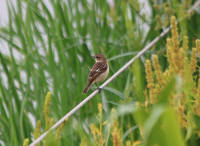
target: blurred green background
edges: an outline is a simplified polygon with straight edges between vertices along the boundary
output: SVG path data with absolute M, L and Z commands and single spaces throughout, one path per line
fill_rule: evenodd
M 135 55 L 161 33 L 165 28 L 169 26 L 169 16 L 174 15 L 178 18 L 182 16 L 178 14 L 182 4 L 183 3 L 175 0 L 169 2 L 169 8 L 174 11 L 168 14 L 164 6 L 165 0 L 154 1 L 120 0 L 61 0 L 16 0 L 14 5 L 13 1 L 7 0 L 7 6 L 9 19 L 9 23 L 5 26 L 0 28 L 0 41 L 7 44 L 8 53 L 3 53 L 2 48 L 0 54 L 0 131 L 0 145 L 13 146 L 22 145 L 26 137 L 33 141 L 33 134 L 37 119 L 41 121 L 41 131 L 44 132 L 45 124 L 43 113 L 43 107 L 46 95 L 49 90 L 52 94 L 52 98 L 50 108 L 50 117 L 53 117 L 56 122 L 66 114 L 96 89 L 95 85 L 90 88 L 86 96 L 82 94 L 87 83 L 87 79 L 90 69 L 95 62 L 91 56 L 100 53 L 104 53 L 109 61 L 110 71 L 108 77 L 110 77 Z M 138 113 L 134 114 L 135 104 L 136 101 L 144 102 L 144 96 L 143 92 L 146 86 L 144 60 L 151 59 L 151 54 L 157 54 L 163 72 L 168 65 L 166 57 L 166 36 L 172 37 L 170 33 L 164 37 L 131 66 L 110 83 L 103 91 L 92 99 L 73 115 L 68 121 L 62 133 L 61 145 L 68 145 L 75 146 L 79 145 L 84 136 L 92 138 L 89 128 L 90 123 L 99 123 L 95 116 L 98 112 L 97 103 L 103 103 L 103 120 L 109 119 L 112 108 L 118 109 L 119 116 L 118 119 L 120 124 L 122 135 L 128 131 L 132 127 L 137 126 L 134 115 L 146 113 Z M 200 37 L 200 12 L 199 7 L 193 11 L 195 12 L 190 19 L 183 19 L 179 25 L 180 42 L 185 34 L 189 37 L 189 54 L 192 47 L 195 46 L 194 40 Z M 140 140 L 141 138 L 138 127 L 132 131 L 134 140 Z M 186 143 L 194 145 L 200 144 L 196 137 L 191 137 Z M 159 19 L 155 19 L 157 14 L 165 23 L 158 28 Z M 195 0 L 189 2 L 188 6 L 183 10 L 186 11 L 195 3 Z M 130 139 L 130 135 L 124 135 L 123 142 Z M 174 114 L 171 110 L 165 113 L 169 117 Z M 159 5 L 161 9 L 155 9 L 155 4 Z M 172 123 L 172 126 L 168 125 L 170 129 L 177 124 Z M 159 131 L 157 131 L 155 135 L 159 135 Z M 108 141 L 110 146 L 112 140 Z M 176 139 L 181 139 L 179 135 Z M 175 135 L 172 134 L 169 139 Z

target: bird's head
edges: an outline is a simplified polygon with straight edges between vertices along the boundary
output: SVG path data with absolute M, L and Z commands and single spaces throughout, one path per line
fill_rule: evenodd
M 91 56 L 96 59 L 94 60 L 97 62 L 107 62 L 107 60 L 104 54 L 98 53 L 100 54 L 96 54 L 95 56 Z

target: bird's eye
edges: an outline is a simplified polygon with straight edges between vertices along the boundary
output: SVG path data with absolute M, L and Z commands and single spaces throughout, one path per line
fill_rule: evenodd
M 99 56 L 96 56 L 96 58 L 99 58 Z

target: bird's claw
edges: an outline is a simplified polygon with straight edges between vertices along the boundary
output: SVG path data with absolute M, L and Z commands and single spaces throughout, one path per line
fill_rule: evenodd
M 97 90 L 99 90 L 99 93 L 98 94 L 101 92 L 102 88 L 98 87 Z

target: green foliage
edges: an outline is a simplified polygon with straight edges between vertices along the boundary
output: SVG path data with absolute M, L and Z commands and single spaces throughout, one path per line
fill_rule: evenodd
M 9 54 L 4 54 L 0 52 L 0 115 L 0 141 L 7 145 L 17 146 L 23 144 L 25 138 L 29 138 L 29 143 L 33 141 L 33 136 L 36 120 L 41 120 L 41 131 L 45 130 L 45 120 L 43 114 L 43 107 L 46 95 L 49 90 L 52 94 L 50 112 L 50 117 L 57 121 L 95 90 L 93 85 L 86 96 L 82 92 L 87 83 L 87 77 L 94 62 L 91 56 L 98 53 L 103 52 L 109 61 L 110 71 L 108 77 L 112 76 L 119 69 L 145 46 L 162 32 L 162 28 L 155 32 L 156 22 L 156 15 L 166 15 L 162 4 L 166 1 L 159 1 L 158 5 L 162 7 L 159 11 L 155 11 L 153 2 L 149 0 L 149 6 L 152 12 L 152 16 L 147 12 L 140 12 L 146 8 L 139 1 L 127 0 L 114 0 L 114 5 L 103 0 L 87 2 L 87 0 L 49 1 L 34 0 L 26 1 L 17 0 L 15 5 L 9 0 L 7 0 L 7 6 L 9 14 L 9 24 L 5 27 L 0 27 L 0 38 L 7 43 L 9 50 Z M 129 124 L 133 127 L 137 125 L 135 121 L 143 117 L 149 133 L 153 138 L 151 142 L 150 135 L 145 144 L 148 145 L 157 141 L 155 135 L 159 135 L 163 142 L 167 142 L 170 138 L 177 139 L 177 145 L 182 142 L 175 120 L 173 111 L 160 103 L 150 111 L 149 115 L 142 113 L 139 117 L 132 116 L 133 110 L 130 106 L 121 106 L 131 102 L 132 106 L 136 101 L 144 99 L 143 91 L 146 86 L 144 71 L 144 60 L 138 59 L 130 70 L 126 70 L 113 81 L 103 90 L 101 94 L 97 95 L 72 116 L 68 121 L 62 133 L 61 145 L 71 145 L 78 146 L 85 137 L 90 140 L 92 136 L 88 131 L 90 123 L 95 123 L 95 113 L 98 113 L 97 106 L 99 102 L 103 103 L 105 119 L 109 118 L 111 109 L 115 107 L 118 111 L 123 113 L 119 115 L 120 126 L 124 133 L 130 129 L 126 126 Z M 190 39 L 200 38 L 200 25 L 199 12 L 196 12 L 190 20 L 186 19 L 182 22 L 184 26 L 183 31 L 186 31 Z M 160 64 L 163 70 L 167 67 L 167 63 L 165 55 L 165 38 L 162 38 L 151 50 L 144 54 L 143 58 L 151 58 L 151 54 L 154 54 L 158 52 Z M 158 126 L 162 120 L 167 120 L 166 129 L 166 133 L 162 133 Z M 132 131 L 134 140 L 142 140 L 138 129 Z M 169 7 L 175 9 L 175 15 L 180 16 L 177 12 L 177 8 L 181 4 L 171 3 Z M 189 50 L 194 46 L 193 41 L 189 39 Z M 126 136 L 124 141 L 130 140 L 130 136 Z M 200 119 L 196 117 L 195 122 L 199 123 Z M 174 128 L 174 134 L 168 130 Z M 157 116 L 156 110 L 161 110 Z M 128 98 L 124 95 L 129 92 Z M 151 120 L 155 115 L 156 119 Z M 191 4 L 195 4 L 193 0 Z M 193 141 L 197 141 L 194 137 Z M 170 142 L 165 145 L 172 144 Z
M 160 96 L 159 101 L 151 108 L 149 112 L 146 112 L 144 108 L 142 108 L 135 112 L 134 113 L 133 115 L 137 121 L 137 123 L 141 126 L 139 131 L 144 133 L 142 135 L 145 141 L 145 145 L 149 146 L 154 145 L 162 145 L 166 146 L 177 145 L 179 146 L 184 145 L 183 139 L 182 139 L 180 131 L 180 127 L 178 124 L 176 114 L 173 109 L 168 107 L 167 104 L 169 103 L 167 99 L 168 99 L 170 94 L 173 90 L 173 85 L 175 80 L 172 80 L 167 86 L 166 88 Z

